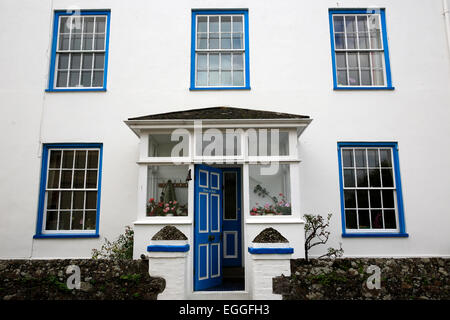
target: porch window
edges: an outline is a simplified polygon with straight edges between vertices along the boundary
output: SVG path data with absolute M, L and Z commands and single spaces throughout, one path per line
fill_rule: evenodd
M 400 178 L 398 164 L 397 145 L 390 143 L 368 143 L 362 144 L 354 143 L 340 143 L 339 149 L 341 176 L 341 190 L 344 234 L 385 233 L 404 233 L 403 209 Z
M 242 156 L 242 130 L 237 130 L 232 129 L 228 130 L 208 129 L 203 132 L 202 136 L 199 135 L 198 139 L 201 139 L 201 141 L 197 141 L 196 147 L 197 153 L 196 151 L 197 156 L 210 157 L 235 157 Z
M 270 156 L 290 156 L 289 139 L 289 131 L 281 131 L 277 129 L 262 129 L 258 130 L 247 130 L 248 144 L 248 156 L 257 156 L 261 157 Z
M 270 165 L 249 165 L 249 185 L 250 215 L 254 216 L 277 215 L 291 215 L 292 211 L 291 196 L 290 164 L 280 164 L 275 162 Z
M 167 133 L 153 133 L 149 135 L 148 144 L 148 157 L 185 157 L 189 156 L 189 134 Z
M 148 167 L 147 200 L 146 211 L 146 215 L 150 217 L 157 216 L 187 216 L 188 210 L 188 184 L 185 180 L 190 166 L 184 165 L 156 165 Z

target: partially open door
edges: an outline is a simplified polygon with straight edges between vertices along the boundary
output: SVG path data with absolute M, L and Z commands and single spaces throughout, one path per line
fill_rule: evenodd
M 196 291 L 208 289 L 222 284 L 222 261 L 223 257 L 222 240 L 222 193 L 223 177 L 221 169 L 203 165 L 196 165 L 194 179 L 194 209 L 195 213 L 194 218 L 194 290 Z

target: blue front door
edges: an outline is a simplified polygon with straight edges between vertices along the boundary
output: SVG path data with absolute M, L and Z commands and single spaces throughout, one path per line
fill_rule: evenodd
M 203 165 L 196 165 L 194 179 L 194 208 L 195 206 L 194 228 L 194 291 L 203 290 L 220 285 L 222 282 L 222 259 L 223 255 L 222 251 L 222 186 L 223 182 L 221 169 L 211 167 Z

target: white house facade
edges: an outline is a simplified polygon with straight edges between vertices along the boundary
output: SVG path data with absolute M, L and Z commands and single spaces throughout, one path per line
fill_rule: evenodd
M 328 246 L 344 248 L 344 257 L 450 257 L 450 147 L 446 140 L 450 135 L 450 24 L 448 0 L 415 1 L 309 1 L 191 0 L 170 2 L 153 1 L 85 0 L 21 1 L 4 0 L 0 4 L 0 62 L 1 144 L 3 148 L 0 175 L 0 259 L 91 258 L 92 249 L 100 247 L 105 239 L 114 240 L 128 225 L 134 229 L 134 257 L 166 257 L 166 253 L 151 253 L 157 248 L 176 251 L 183 264 L 186 297 L 199 298 L 207 290 L 220 284 L 227 268 L 243 269 L 244 281 L 238 289 L 245 294 L 258 284 L 251 270 L 259 268 L 263 253 L 275 268 L 281 267 L 276 257 L 304 258 L 304 214 L 332 215 L 329 230 L 331 234 L 326 246 L 314 248 L 310 256 L 321 256 Z M 187 241 L 173 247 L 151 243 L 152 236 L 169 224 L 185 234 Z M 276 229 L 289 243 L 275 247 L 251 244 L 257 235 L 268 227 Z

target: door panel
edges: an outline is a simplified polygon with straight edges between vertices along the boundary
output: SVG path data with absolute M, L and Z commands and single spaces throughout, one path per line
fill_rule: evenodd
M 196 165 L 194 179 L 194 197 L 195 201 L 194 206 L 195 215 L 194 240 L 194 290 L 204 290 L 222 284 L 222 260 L 223 256 L 222 249 L 222 218 L 223 213 L 222 204 L 222 173 L 221 169 L 211 167 L 203 165 Z
M 241 207 L 241 172 L 240 168 L 223 168 L 223 179 L 224 183 L 223 198 L 223 209 L 224 213 L 223 226 L 223 266 L 242 266 L 242 243 L 241 224 L 242 220 Z

